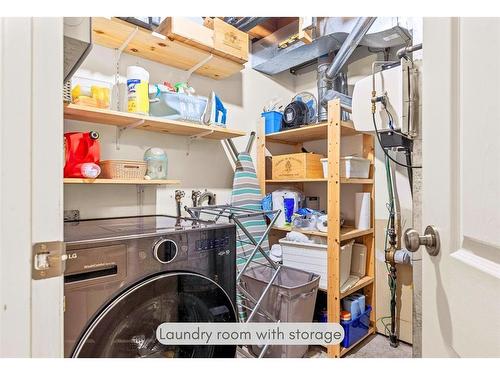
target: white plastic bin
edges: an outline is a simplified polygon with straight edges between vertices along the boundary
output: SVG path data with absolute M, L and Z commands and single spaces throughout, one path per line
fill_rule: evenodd
M 350 156 L 340 158 L 340 177 L 351 178 L 369 178 L 370 160 L 359 157 Z M 321 160 L 323 169 L 323 174 L 324 178 L 328 178 L 328 158 L 323 158 L 319 160 Z
M 321 278 L 319 284 L 321 289 L 327 289 L 327 245 L 312 243 L 304 243 L 285 240 L 280 238 L 279 242 L 282 248 L 283 265 L 318 274 Z M 340 285 L 344 284 L 350 274 L 353 241 L 341 247 L 340 254 Z
M 76 104 L 95 107 L 105 109 L 110 109 L 113 89 L 113 83 L 103 80 L 76 75 L 71 78 L 72 102 Z M 77 90 L 73 91 L 77 86 L 79 86 Z M 73 98 L 73 94 L 77 95 Z
M 353 156 L 349 156 L 340 158 L 340 173 L 341 177 L 350 178 L 369 178 L 370 160 L 364 158 Z

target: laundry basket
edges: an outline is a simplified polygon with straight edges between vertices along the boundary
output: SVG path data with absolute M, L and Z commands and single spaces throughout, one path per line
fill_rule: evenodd
M 285 266 L 282 266 L 277 277 L 266 294 L 260 306 L 267 312 L 274 315 L 275 319 L 284 322 L 312 322 L 320 276 L 316 274 Z M 242 287 L 257 300 L 258 300 L 274 274 L 275 270 L 268 266 L 257 266 L 245 272 L 241 278 Z M 308 345 L 297 345 L 283 346 L 276 345 L 268 347 L 264 357 L 281 358 L 301 358 L 307 351 Z M 248 348 L 254 355 L 258 356 L 264 346 L 254 345 Z M 256 314 L 252 322 L 268 322 L 270 321 L 260 314 Z

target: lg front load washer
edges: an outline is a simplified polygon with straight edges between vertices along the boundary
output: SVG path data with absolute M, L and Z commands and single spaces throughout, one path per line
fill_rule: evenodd
M 237 322 L 235 303 L 236 289 L 235 228 L 233 224 L 216 224 L 192 219 L 163 216 L 141 216 L 124 218 L 85 220 L 64 223 L 64 233 L 68 256 L 64 280 L 65 308 L 64 318 L 65 356 L 70 357 L 234 357 L 236 348 L 232 346 L 167 346 L 156 341 L 156 328 L 163 322 Z

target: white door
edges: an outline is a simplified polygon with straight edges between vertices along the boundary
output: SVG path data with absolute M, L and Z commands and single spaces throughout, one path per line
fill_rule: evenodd
M 432 257 L 421 247 L 423 261 L 422 302 L 422 353 L 424 357 L 500 357 L 500 54 L 500 19 L 448 18 L 425 18 L 423 30 L 423 150 L 423 208 L 422 223 L 424 227 L 430 224 L 435 225 L 439 232 L 442 247 L 438 256 Z
M 63 241 L 63 188 L 62 183 L 63 149 L 62 87 L 63 73 L 63 18 L 0 18 L 0 181 L 0 357 L 57 357 L 63 354 L 63 280 L 61 276 L 43 280 L 32 280 L 31 269 L 32 247 L 33 243 Z

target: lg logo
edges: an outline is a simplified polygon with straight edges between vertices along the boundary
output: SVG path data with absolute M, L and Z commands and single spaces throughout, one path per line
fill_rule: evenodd
M 73 259 L 77 259 L 77 253 L 73 253 L 71 254 L 67 254 L 67 259 L 69 260 Z

